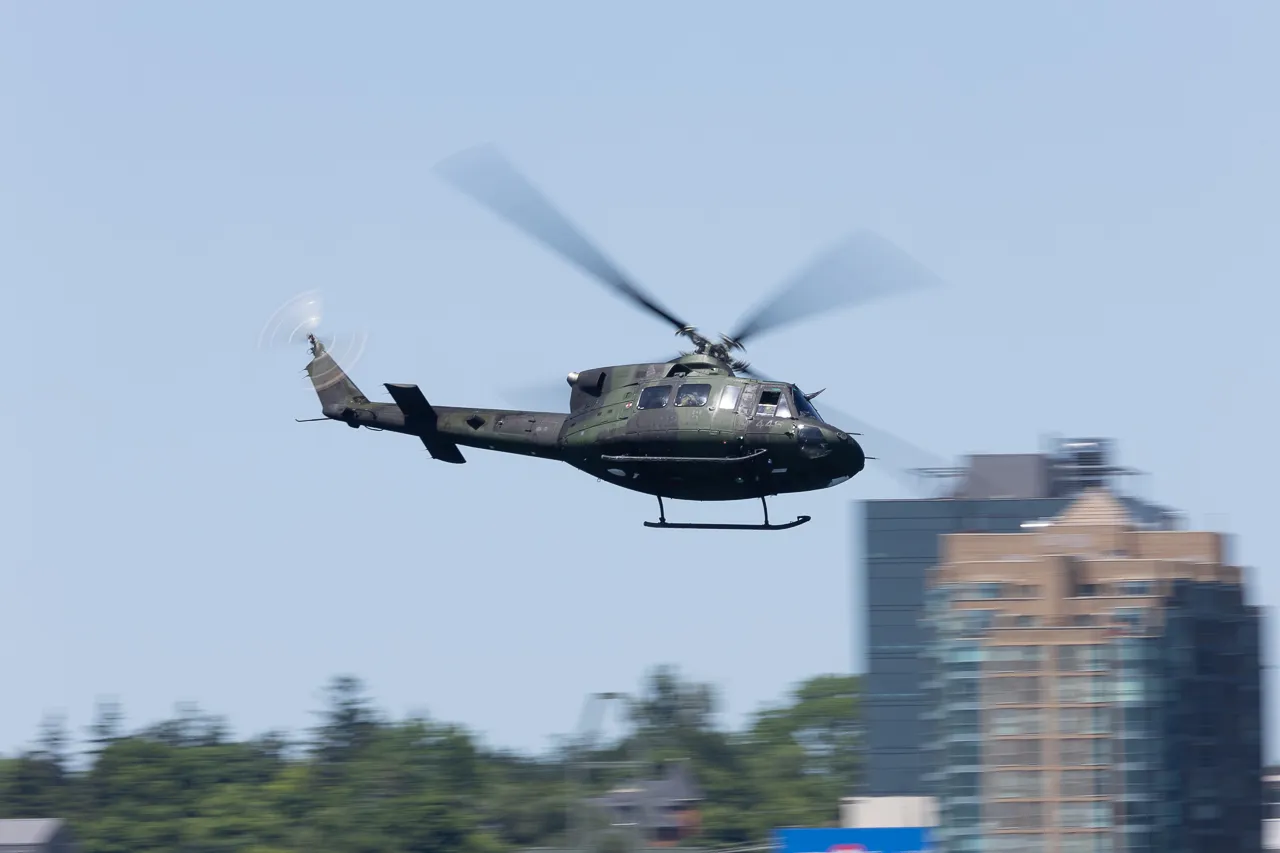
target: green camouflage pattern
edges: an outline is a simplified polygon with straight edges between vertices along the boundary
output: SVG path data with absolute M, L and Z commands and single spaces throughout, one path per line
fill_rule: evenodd
M 570 375 L 570 413 L 561 413 L 431 405 L 413 385 L 386 385 L 396 402 L 370 402 L 317 340 L 312 339 L 313 360 L 306 366 L 326 418 L 361 427 L 417 436 L 435 459 L 458 464 L 465 462 L 461 447 L 555 459 L 620 487 L 665 498 L 706 501 L 739 500 L 832 487 L 857 475 L 866 465 L 864 452 L 852 435 L 824 422 L 795 385 L 738 376 L 729 365 L 703 355 L 688 355 L 669 362 L 613 366 Z

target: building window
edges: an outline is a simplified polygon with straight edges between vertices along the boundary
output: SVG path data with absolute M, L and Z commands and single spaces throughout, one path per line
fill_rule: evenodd
M 978 705 L 980 692 L 979 687 L 979 678 L 963 678 L 949 679 L 945 687 L 945 695 L 947 702 Z
M 983 679 L 983 693 L 986 704 L 993 705 L 1024 704 L 1038 704 L 1041 700 L 1041 679 L 1037 676 L 1000 676 Z
M 1100 828 L 1110 826 L 1112 817 L 1111 804 L 1107 802 L 1064 802 L 1058 804 L 1058 818 L 1057 825 L 1064 828 Z
M 945 784 L 945 792 L 947 796 L 957 798 L 977 798 L 981 792 L 981 773 L 977 772 L 951 772 Z
M 1110 760 L 1110 744 L 1108 740 L 1099 738 L 1069 738 L 1059 741 L 1059 764 L 1066 767 L 1076 767 L 1108 764 Z
M 979 712 L 975 710 L 954 710 L 946 714 L 946 722 L 947 730 L 953 734 L 979 734 Z
M 1113 613 L 1113 619 L 1116 623 L 1134 628 L 1141 627 L 1145 610 L 1142 608 L 1117 608 Z
M 985 633 L 994 623 L 997 611 L 992 610 L 955 610 L 954 613 L 958 623 L 953 630 L 969 636 Z
M 987 836 L 981 841 L 985 846 L 978 848 L 986 853 L 1041 853 L 1048 849 L 1046 837 L 1042 835 L 1028 834 L 1000 834 Z
M 1017 739 L 1015 740 L 991 740 L 987 742 L 986 749 L 987 764 L 991 766 L 1020 766 L 1033 767 L 1042 765 L 1042 741 L 1035 739 Z
M 1037 671 L 1041 669 L 1044 656 L 1044 649 L 1040 646 L 993 646 L 988 649 L 987 662 L 987 670 L 991 672 L 1018 672 Z
M 1072 676 L 1061 676 L 1056 680 L 1055 687 L 1057 701 L 1066 704 L 1082 704 L 1103 702 L 1107 701 L 1106 680 L 1100 676 Z
M 1122 677 L 1116 680 L 1116 701 L 1125 704 L 1133 704 L 1142 700 L 1144 695 L 1144 680 L 1140 677 Z
M 1038 829 L 1045 825 L 1045 804 L 1038 802 L 992 802 L 984 804 L 984 818 L 991 829 L 999 830 L 1008 829 Z
M 1044 796 L 1044 772 L 1036 770 L 1001 770 L 986 773 L 986 797 L 997 799 L 1034 799 Z
M 1106 671 L 1108 662 L 1107 647 L 1102 645 L 1065 645 L 1057 647 L 1057 668 L 1059 672 L 1089 672 Z
M 953 767 L 962 766 L 977 766 L 982 764 L 980 741 L 953 741 L 946 746 L 948 764 Z
M 1074 833 L 1060 837 L 1058 849 L 1059 853 L 1111 853 L 1114 849 L 1111 837 L 1103 833 Z M 1146 848 L 1131 847 L 1132 851 L 1146 850 Z
M 1108 725 L 1109 719 L 1108 708 L 1063 708 L 1059 709 L 1059 722 L 1058 731 L 1063 734 L 1103 734 L 1109 731 Z
M 986 711 L 986 734 L 994 736 L 1033 735 L 1042 733 L 1044 729 L 1043 722 L 1043 713 L 1040 709 L 1000 708 Z
M 1059 793 L 1062 798 L 1107 796 L 1110 792 L 1109 779 L 1109 772 L 1104 770 L 1087 769 L 1089 770 L 1066 770 L 1062 772 Z
M 953 644 L 944 652 L 943 661 L 948 664 L 980 663 L 983 658 L 983 649 L 974 643 L 967 643 L 963 644 Z

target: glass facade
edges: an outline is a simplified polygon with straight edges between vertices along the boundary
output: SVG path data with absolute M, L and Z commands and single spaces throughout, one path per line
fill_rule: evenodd
M 920 747 L 931 742 L 934 714 L 925 690 L 929 679 L 924 656 L 931 643 L 930 627 L 923 622 L 927 574 L 938 562 L 942 534 L 965 532 L 1020 532 L 1022 523 L 1058 514 L 1069 502 L 1065 497 L 1017 500 L 965 500 L 955 499 L 872 501 L 861 503 L 864 559 L 863 574 L 867 631 L 866 644 L 868 659 L 866 670 L 867 755 L 866 796 L 911 796 L 932 794 L 929 761 Z
M 1145 760 L 1156 781 L 1131 818 L 1141 822 L 1147 832 L 1136 832 L 1134 850 L 1185 853 L 1202 850 L 1260 850 L 1264 799 L 1262 754 L 1261 631 L 1259 610 L 1245 603 L 1243 591 L 1238 585 L 1177 581 L 1169 597 L 1165 630 L 1152 642 L 1150 659 L 1144 661 L 1150 692 L 1140 706 L 1151 710 L 1137 721 L 1156 737 L 1141 744 L 1128 741 L 1134 751 L 1124 757 L 1135 772 Z
M 924 796 L 936 798 L 938 821 L 931 834 L 938 852 L 1146 853 L 1261 850 L 1264 812 L 1260 638 L 1260 612 L 1245 601 L 1243 573 L 1227 563 L 1219 536 L 1183 531 L 1177 512 L 1113 492 L 1106 481 L 1116 472 L 1093 439 L 1059 445 L 1076 449 L 1051 458 L 1027 454 L 970 458 L 966 483 L 946 498 L 865 502 L 858 507 L 863 534 L 861 575 L 867 628 L 865 777 L 861 797 Z M 943 536 L 962 533 L 1030 535 L 956 537 L 942 560 Z
M 930 574 L 923 621 L 931 639 L 922 655 L 926 672 L 922 698 L 925 738 L 920 747 L 928 790 L 938 801 L 939 825 L 932 834 L 937 850 L 952 853 L 1015 851 L 1022 853 L 1195 853 L 1202 851 L 1261 851 L 1264 810 L 1260 638 L 1260 612 L 1246 602 L 1236 571 L 1209 564 L 1197 569 L 1173 556 L 1127 560 L 1095 555 L 1040 557 L 1038 578 L 1020 578 L 1030 561 L 1018 555 L 1035 537 L 1021 537 L 1000 549 L 978 541 Z M 1039 625 L 1019 626 L 1013 614 L 1031 609 L 1055 615 Z M 1142 588 L 1144 607 L 1120 606 L 1127 590 Z M 1069 612 L 1090 611 L 1100 620 L 1082 628 Z M 1112 579 L 1117 575 L 1147 572 L 1149 580 Z M 1068 579 L 1087 575 L 1091 582 L 1073 587 Z
M 1244 603 L 1239 586 L 1178 581 L 1163 608 L 1168 617 L 1159 629 L 1140 628 L 1100 643 L 992 645 L 990 630 L 956 612 L 957 585 L 929 590 L 925 618 L 933 630 L 924 703 L 932 730 L 921 750 L 932 794 L 939 798 L 939 826 L 933 834 L 938 850 L 959 853 L 986 851 L 1112 853 L 1193 853 L 1208 850 L 1260 851 L 1263 814 L 1259 615 Z
M 937 715 L 930 704 L 926 686 L 930 681 L 925 655 L 932 642 L 931 628 L 925 619 L 926 577 L 940 559 L 941 535 L 960 532 L 1023 533 L 1022 524 L 1056 516 L 1073 501 L 1072 495 L 1013 499 L 919 499 L 868 501 L 855 504 L 855 523 L 863 530 L 861 578 L 864 596 L 866 635 L 866 775 L 861 796 L 914 796 L 934 794 L 930 759 L 921 749 L 932 741 L 932 727 Z M 1165 508 L 1127 496 L 1121 499 L 1134 519 L 1145 524 L 1174 526 L 1174 514 Z M 1001 591 L 979 584 L 965 594 L 977 597 L 1000 595 Z

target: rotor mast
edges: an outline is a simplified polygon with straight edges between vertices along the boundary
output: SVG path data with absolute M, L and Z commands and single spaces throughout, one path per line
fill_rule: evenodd
M 682 355 L 699 355 L 706 356 L 724 364 L 734 372 L 745 372 L 749 370 L 749 363 L 735 358 L 731 354 L 734 349 L 740 349 L 745 351 L 745 347 L 739 342 L 722 333 L 720 342 L 714 342 L 701 335 L 693 325 L 682 325 L 676 332 L 676 336 L 687 337 L 694 345 L 694 351 Z

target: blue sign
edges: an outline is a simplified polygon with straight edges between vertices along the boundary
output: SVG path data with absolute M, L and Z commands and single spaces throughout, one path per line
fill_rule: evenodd
M 926 828 L 820 828 L 782 829 L 775 831 L 778 853 L 928 853 L 931 849 L 928 843 Z

